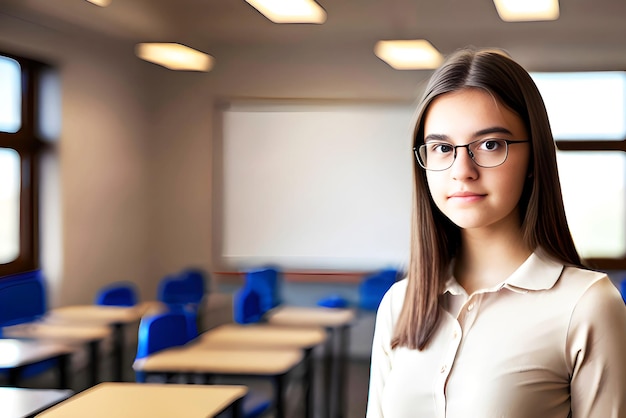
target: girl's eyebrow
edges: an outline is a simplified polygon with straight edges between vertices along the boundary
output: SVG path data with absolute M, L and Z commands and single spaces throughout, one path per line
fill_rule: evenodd
M 494 127 L 486 128 L 478 131 L 474 134 L 474 138 L 475 137 L 483 136 L 496 133 L 504 134 L 512 136 L 512 132 L 508 129 L 504 127 L 499 126 L 495 126 Z
M 472 135 L 472 138 L 476 138 L 492 134 L 503 134 L 511 136 L 513 135 L 511 131 L 505 127 L 499 126 L 491 127 L 479 130 Z M 442 141 L 449 142 L 450 140 L 449 136 L 444 134 L 429 134 L 424 138 L 424 142 L 433 141 Z

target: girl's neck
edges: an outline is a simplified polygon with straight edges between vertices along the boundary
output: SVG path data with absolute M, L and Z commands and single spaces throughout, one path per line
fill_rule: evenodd
M 469 295 L 477 291 L 495 286 L 503 281 L 509 276 L 529 257 L 533 251 L 524 244 L 519 227 L 497 234 L 488 233 L 484 231 L 463 230 L 461 234 L 462 238 L 461 249 L 455 262 L 454 273 L 456 279 Z

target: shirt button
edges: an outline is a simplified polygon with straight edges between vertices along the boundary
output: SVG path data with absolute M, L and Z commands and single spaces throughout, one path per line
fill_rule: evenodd
M 472 303 L 468 305 L 467 308 L 468 311 L 472 311 L 473 307 L 474 309 L 474 304 Z
M 453 336 L 454 339 L 457 339 L 459 334 L 458 333 L 457 331 L 454 331 Z
M 443 365 L 440 370 L 440 373 L 445 373 L 447 369 L 447 366 L 445 365 Z

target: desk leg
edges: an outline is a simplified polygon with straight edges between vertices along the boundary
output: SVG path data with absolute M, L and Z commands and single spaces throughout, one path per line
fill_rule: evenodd
M 286 375 L 282 375 L 274 377 L 275 397 L 276 406 L 275 404 L 276 418 L 285 418 L 286 407 L 285 404 L 284 395 L 285 383 Z
M 8 385 L 11 387 L 19 387 L 18 385 L 24 365 L 19 367 L 17 367 L 9 369 L 8 374 Z
M 100 358 L 99 353 L 99 340 L 88 342 L 89 367 L 89 378 L 90 386 L 96 385 L 98 383 L 99 377 Z
M 324 407 L 323 417 L 330 418 L 332 409 L 331 406 L 334 398 L 333 381 L 332 379 L 333 361 L 335 357 L 334 345 L 335 333 L 333 328 L 328 328 L 326 329 L 328 336 L 325 345 L 323 357 L 324 372 L 323 387 L 323 394 L 324 394 L 322 402 Z
M 57 359 L 59 386 L 60 389 L 67 389 L 70 387 L 69 382 L 69 377 L 71 365 L 70 354 L 59 355 L 58 360 Z
M 314 404 L 314 392 L 313 388 L 314 382 L 314 368 L 312 352 L 313 348 L 309 348 L 304 351 L 304 363 L 305 367 L 304 374 L 305 394 L 305 418 L 312 418 L 314 415 L 312 408 Z
M 113 380 L 119 382 L 123 382 L 123 364 L 124 360 L 123 356 L 124 344 L 124 324 L 120 323 L 114 323 L 113 326 L 113 351 L 114 371 L 114 375 Z
M 232 411 L 232 415 L 231 413 L 232 418 L 242 418 L 244 417 L 243 412 L 243 398 L 239 398 L 234 402 L 233 403 L 229 409 Z
M 342 326 L 338 331 L 339 344 L 337 386 L 337 391 L 336 416 L 342 418 L 346 413 L 345 409 L 347 393 L 348 364 L 349 356 L 349 326 Z

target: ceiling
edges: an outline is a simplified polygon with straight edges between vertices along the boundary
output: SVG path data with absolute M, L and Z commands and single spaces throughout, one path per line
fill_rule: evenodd
M 0 13 L 72 34 L 89 32 L 125 43 L 153 41 L 182 43 L 213 55 L 220 61 L 219 52 L 227 49 L 247 51 L 255 48 L 288 54 L 310 50 L 332 50 L 330 57 L 345 53 L 351 55 L 372 55 L 376 40 L 426 38 L 445 55 L 468 44 L 504 48 L 527 68 L 534 71 L 583 70 L 626 70 L 626 0 L 560 0 L 561 18 L 552 22 L 507 23 L 500 20 L 491 0 L 318 0 L 329 16 L 324 25 L 298 24 L 277 25 L 269 21 L 243 0 L 113 0 L 110 6 L 101 8 L 81 0 L 0 0 Z M 378 60 L 372 60 L 373 65 L 387 65 Z

